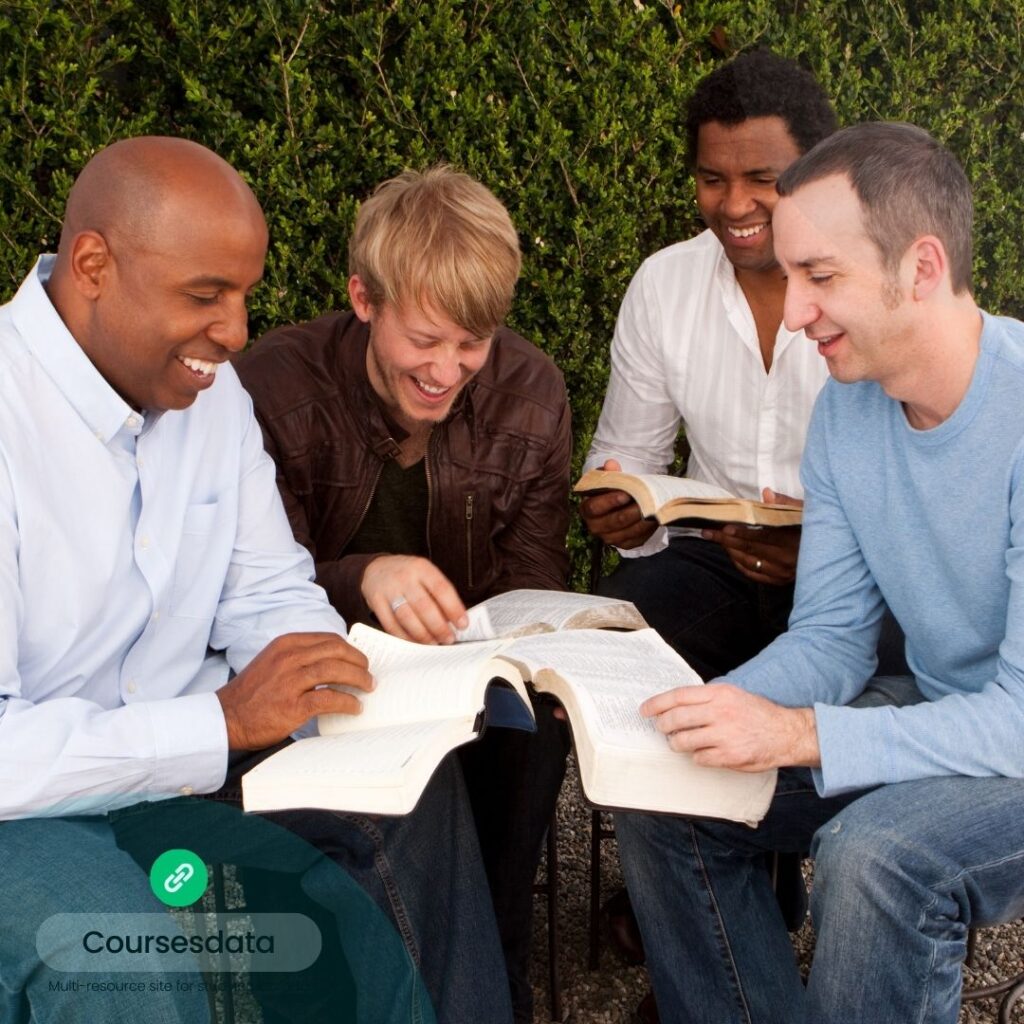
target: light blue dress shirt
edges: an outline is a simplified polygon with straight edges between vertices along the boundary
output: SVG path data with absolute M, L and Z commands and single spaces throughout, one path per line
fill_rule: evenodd
M 344 624 L 312 580 L 313 560 L 293 539 L 248 397 L 230 365 L 219 367 L 215 381 L 187 411 L 158 414 L 136 413 L 103 379 L 62 322 L 43 288 L 55 258 L 43 256 L 11 302 L 0 308 L 0 818 L 92 812 L 180 793 L 215 791 L 223 782 L 227 761 L 226 727 L 215 690 L 280 634 L 305 631 L 344 632 Z

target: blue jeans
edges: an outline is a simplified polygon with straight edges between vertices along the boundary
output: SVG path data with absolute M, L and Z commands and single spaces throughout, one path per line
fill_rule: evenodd
M 0 1019 L 119 1021 L 203 1021 L 206 1014 L 206 996 L 181 1000 L 178 995 L 98 1002 L 84 1015 L 80 997 L 49 990 L 52 972 L 40 967 L 35 952 L 35 931 L 50 914 L 71 911 L 150 912 L 160 909 L 149 889 L 146 871 L 157 855 L 170 848 L 187 847 L 209 862 L 237 864 L 243 873 L 255 871 L 264 883 L 253 888 L 254 911 L 306 913 L 319 923 L 325 943 L 319 970 L 307 975 L 250 976 L 258 997 L 270 981 L 269 1011 L 277 1013 L 285 996 L 293 1001 L 275 1019 L 351 1019 L 368 1024 L 428 1024 L 435 1019 L 454 1024 L 470 1019 L 507 1023 L 511 1018 L 506 975 L 458 763 L 450 756 L 438 770 L 414 812 L 400 819 L 302 811 L 264 817 L 241 814 L 232 804 L 234 777 L 220 794 L 228 803 L 192 798 L 142 804 L 96 819 L 41 819 L 0 823 L 0 851 L 11 885 L 0 893 L 0 920 L 18 922 L 0 938 Z M 330 1001 L 315 988 L 330 985 Z M 81 879 L 91 880 L 83 894 Z
M 0 824 L 0 857 L 4 865 L 4 881 L 0 894 L 0 1019 L 5 1024 L 28 1024 L 29 1020 L 52 1024 L 80 1024 L 83 1020 L 110 1024 L 201 1024 L 209 1019 L 207 999 L 198 986 L 186 985 L 184 992 L 148 991 L 149 983 L 180 976 L 163 975 L 155 954 L 149 972 L 112 975 L 71 975 L 51 969 L 41 961 L 36 951 L 36 931 L 51 914 L 163 913 L 164 908 L 150 891 L 148 877 L 128 854 L 117 847 L 110 825 L 102 818 L 8 820 Z M 55 987 L 70 982 L 143 983 L 147 992 L 99 991 L 85 987 L 72 991 Z
M 962 965 L 969 928 L 1012 920 L 1024 914 L 1024 779 L 938 777 L 829 798 L 818 797 L 808 770 L 782 770 L 770 811 L 756 830 L 734 823 L 656 815 L 616 814 L 616 831 L 624 873 L 642 933 L 662 1022 L 681 1024 L 954 1024 L 958 1013 Z M 818 940 L 808 983 L 804 988 L 764 863 L 765 852 L 809 850 L 816 864 L 810 909 Z

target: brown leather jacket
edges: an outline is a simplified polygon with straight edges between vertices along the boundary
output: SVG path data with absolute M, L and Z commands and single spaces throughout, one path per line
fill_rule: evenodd
M 568 566 L 566 535 L 568 525 L 571 434 L 569 406 L 561 374 L 550 359 L 511 330 L 498 329 L 486 364 L 465 387 L 447 419 L 433 430 L 427 451 L 429 557 L 454 584 L 467 607 L 499 592 L 518 588 L 565 589 Z M 235 366 L 252 397 L 268 451 L 278 466 L 278 483 L 295 536 L 314 556 L 317 580 L 349 624 L 372 617 L 360 593 L 361 576 L 372 555 L 344 555 L 367 510 L 385 460 L 394 456 L 405 432 L 388 418 L 369 382 L 366 369 L 367 326 L 351 313 L 334 313 L 305 324 L 274 329 L 260 340 Z

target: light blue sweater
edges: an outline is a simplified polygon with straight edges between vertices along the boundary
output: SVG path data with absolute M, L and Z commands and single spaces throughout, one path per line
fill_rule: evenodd
M 789 631 L 728 678 L 789 707 L 814 705 L 822 763 L 815 780 L 823 796 L 874 785 L 942 775 L 1023 777 L 1024 769 L 1024 323 L 985 315 L 980 354 L 967 394 L 949 420 L 926 432 L 910 428 L 901 406 L 874 383 L 826 384 L 815 407 L 801 470 L 806 502 L 794 608 Z M 884 599 L 907 636 L 907 661 L 927 702 L 904 707 L 846 708 L 872 675 Z

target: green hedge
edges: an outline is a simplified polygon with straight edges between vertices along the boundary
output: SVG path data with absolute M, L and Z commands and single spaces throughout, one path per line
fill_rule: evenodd
M 842 122 L 898 117 L 921 124 L 952 145 L 977 187 L 976 285 L 982 304 L 993 310 L 1024 317 L 1018 282 L 1024 272 L 1024 103 L 1024 0 L 922 2 L 826 0 L 696 0 L 674 4 L 652 0 L 392 1 L 385 3 L 231 3 L 26 0 L 0 3 L 0 275 L 8 294 L 23 277 L 37 251 L 54 247 L 68 185 L 90 155 L 113 139 L 143 132 L 181 134 L 212 146 L 248 177 L 265 207 L 273 236 L 266 283 L 253 303 L 253 332 L 345 303 L 345 242 L 357 204 L 376 182 L 402 169 L 444 159 L 479 177 L 503 198 L 521 232 L 526 266 L 509 323 L 549 351 L 565 372 L 574 408 L 578 458 L 586 451 L 607 378 L 607 349 L 618 304 L 633 271 L 646 253 L 700 230 L 683 156 L 681 111 L 697 80 L 733 52 L 759 42 L 800 60 L 817 74 L 834 98 Z

